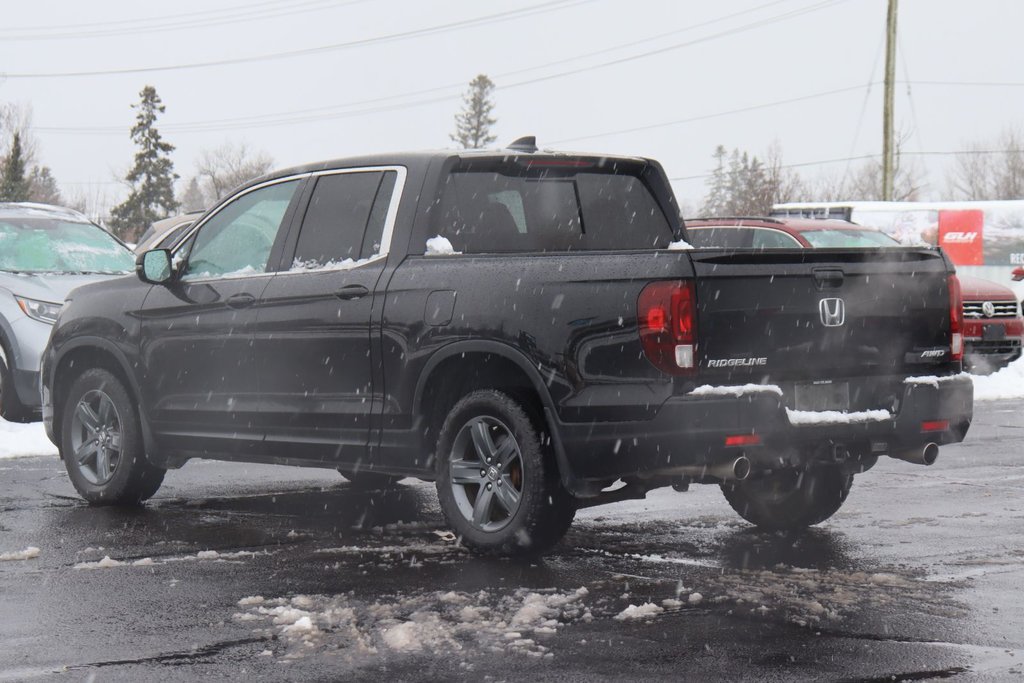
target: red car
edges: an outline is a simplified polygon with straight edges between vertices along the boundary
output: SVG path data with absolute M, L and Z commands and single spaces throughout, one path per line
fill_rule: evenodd
M 768 249 L 791 248 L 897 247 L 901 243 L 879 230 L 840 220 L 792 218 L 703 218 L 685 220 L 690 243 L 699 248 L 727 248 Z M 995 371 L 1020 357 L 1024 320 L 1013 291 L 1006 287 L 986 280 L 960 275 L 964 312 L 965 368 L 978 373 L 986 373 Z M 1024 279 L 1024 267 L 1014 271 L 1014 279 Z

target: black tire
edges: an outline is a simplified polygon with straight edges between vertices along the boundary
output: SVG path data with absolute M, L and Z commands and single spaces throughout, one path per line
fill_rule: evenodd
M 61 420 L 60 452 L 71 480 L 79 494 L 92 505 L 135 505 L 155 494 L 162 483 L 166 470 L 152 465 L 146 457 L 140 424 L 133 399 L 121 381 L 107 370 L 97 368 L 86 371 L 73 382 L 64 401 Z
M 13 373 L 7 363 L 6 351 L 0 346 L 0 417 L 9 422 L 25 423 L 37 421 L 34 411 L 24 406 L 19 397 L 13 381 Z
M 849 493 L 853 477 L 836 467 L 823 466 L 803 470 L 789 469 L 780 471 L 767 476 L 721 486 L 726 499 L 735 511 L 746 520 L 764 530 L 796 530 L 817 524 L 827 519 L 840 509 Z
M 494 390 L 477 390 L 464 397 L 450 410 L 441 427 L 436 450 L 438 473 L 436 484 L 441 509 L 449 524 L 467 547 L 482 554 L 533 555 L 543 552 L 559 541 L 571 525 L 576 509 L 574 498 L 562 487 L 554 458 L 541 445 L 540 430 L 521 405 L 507 394 Z
M 404 477 L 368 471 L 355 471 L 343 469 L 338 469 L 339 473 L 349 481 L 353 488 L 364 490 L 394 489 Z

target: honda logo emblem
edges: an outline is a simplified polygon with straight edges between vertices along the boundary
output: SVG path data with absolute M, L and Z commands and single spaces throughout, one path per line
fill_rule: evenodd
M 819 303 L 819 309 L 820 319 L 823 325 L 827 327 L 838 327 L 843 325 L 845 321 L 845 304 L 843 300 L 839 298 L 822 299 Z

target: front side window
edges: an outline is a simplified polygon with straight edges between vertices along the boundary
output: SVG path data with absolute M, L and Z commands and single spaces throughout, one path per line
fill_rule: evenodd
M 89 223 L 44 217 L 21 217 L 7 216 L 0 219 L 0 270 L 17 272 L 78 273 L 126 273 L 134 269 L 134 256 L 129 250 L 101 228 Z
M 247 193 L 228 204 L 205 223 L 192 241 L 184 278 L 201 279 L 216 277 L 238 277 L 266 272 L 269 256 L 288 208 L 299 185 L 298 179 L 264 187 Z

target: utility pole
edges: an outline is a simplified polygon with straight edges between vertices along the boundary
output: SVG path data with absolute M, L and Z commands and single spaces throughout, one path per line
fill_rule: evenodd
M 893 197 L 895 168 L 894 153 L 894 103 L 895 65 L 897 34 L 897 10 L 898 0 L 888 0 L 888 5 L 886 35 L 886 49 L 883 114 L 883 151 L 882 190 L 883 200 L 891 201 Z

